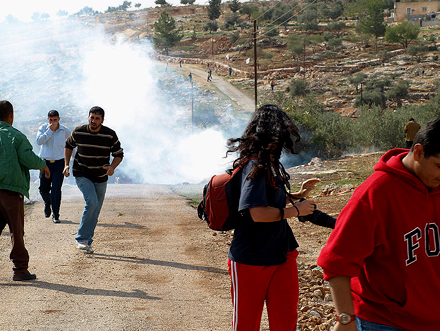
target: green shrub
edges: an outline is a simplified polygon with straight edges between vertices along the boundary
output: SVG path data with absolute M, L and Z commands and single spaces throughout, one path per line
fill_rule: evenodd
M 206 23 L 203 28 L 206 31 L 212 31 L 214 32 L 218 30 L 218 25 L 216 21 L 210 21 Z
M 368 105 L 369 107 L 376 106 L 384 107 L 387 99 L 384 93 L 379 89 L 374 89 L 372 90 L 365 90 L 362 94 L 362 96 L 360 96 L 356 97 L 354 105 L 356 107 L 360 107 L 364 105 Z
M 333 50 L 335 50 L 341 48 L 342 44 L 342 39 L 338 38 L 333 38 L 335 39 L 330 39 L 328 42 L 328 49 Z
M 239 32 L 234 32 L 229 35 L 229 40 L 231 44 L 234 44 L 239 38 Z
M 274 37 L 279 35 L 279 32 L 277 27 L 275 26 L 268 26 L 264 34 L 266 35 L 264 36 L 270 37 Z
M 309 84 L 305 79 L 296 79 L 292 78 L 289 85 L 289 91 L 292 98 L 298 97 L 302 97 L 307 95 L 310 93 Z
M 328 41 L 335 38 L 334 34 L 330 32 L 327 31 L 323 33 L 322 36 L 325 41 Z
M 421 105 L 401 107 L 396 113 L 390 109 L 383 110 L 380 106 L 365 107 L 360 109 L 360 116 L 356 119 L 341 116 L 337 113 L 327 112 L 312 98 L 306 98 L 303 103 L 291 105 L 285 108 L 294 122 L 299 128 L 302 139 L 298 148 L 303 156 L 311 157 L 316 156 L 323 158 L 331 158 L 340 156 L 344 154 L 378 150 L 384 151 L 394 148 L 405 146 L 403 127 L 410 117 L 416 118 L 419 123 L 423 124 L 440 116 L 440 97 L 436 96 L 428 103 Z
M 269 52 L 264 54 L 266 59 L 272 59 L 274 55 L 274 54 Z
M 384 151 L 394 148 L 405 148 L 405 142 L 403 128 L 408 119 L 414 117 L 421 125 L 440 116 L 440 96 L 435 97 L 427 103 L 420 105 L 405 106 L 395 111 L 388 109 L 384 109 L 380 106 L 373 105 L 369 108 L 365 106 L 359 109 L 360 116 L 355 119 L 345 117 L 331 111 L 326 111 L 323 106 L 313 97 L 307 96 L 303 98 L 301 102 L 295 102 L 286 98 L 284 93 L 273 93 L 264 103 L 274 103 L 283 107 L 298 127 L 302 139 L 295 148 L 300 152 L 295 162 L 300 163 L 308 162 L 311 157 L 330 158 L 338 157 L 344 154 L 372 151 Z
M 311 97 L 306 97 L 302 104 L 292 106 L 287 110 L 293 121 L 298 126 L 302 138 L 299 144 L 298 149 L 305 155 L 317 156 L 323 158 L 330 158 L 340 156 L 349 149 L 351 144 L 350 137 L 350 119 L 330 111 L 325 111 L 322 105 L 317 102 L 315 98 Z

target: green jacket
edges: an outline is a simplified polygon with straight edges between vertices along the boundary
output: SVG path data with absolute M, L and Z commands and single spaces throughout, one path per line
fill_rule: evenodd
M 14 128 L 6 122 L 0 121 L 0 189 L 8 190 L 20 193 L 29 198 L 30 176 L 29 169 L 43 169 L 46 165 L 45 160 L 37 156 L 32 150 L 33 148 L 25 135 L 18 130 Z

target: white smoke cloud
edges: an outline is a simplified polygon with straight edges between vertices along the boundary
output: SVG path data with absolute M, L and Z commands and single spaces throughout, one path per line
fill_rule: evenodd
M 118 135 L 125 152 L 125 159 L 119 169 L 137 182 L 163 184 L 174 184 L 184 182 L 199 182 L 210 175 L 223 171 L 222 164 L 226 163 L 224 158 L 226 151 L 226 138 L 218 131 L 211 130 L 191 132 L 191 112 L 187 105 L 181 105 L 164 100 L 159 81 L 158 73 L 164 74 L 164 69 L 147 55 L 152 49 L 150 44 L 140 46 L 120 42 L 115 45 L 103 44 L 95 45 L 94 49 L 86 53 L 83 69 L 86 80 L 85 89 L 92 104 L 102 106 L 106 112 L 105 124 L 114 129 Z M 187 87 L 182 86 L 182 91 L 186 91 Z
M 48 109 L 56 109 L 60 111 L 63 123 L 71 128 L 87 123 L 88 110 L 93 106 L 101 106 L 106 112 L 104 124 L 117 132 L 126 156 L 117 170 L 117 176 L 128 177 L 137 183 L 174 184 L 185 182 L 197 183 L 214 174 L 223 172 L 230 164 L 230 160 L 225 159 L 227 137 L 218 130 L 201 130 L 191 125 L 191 102 L 188 83 L 183 78 L 173 88 L 177 98 L 166 92 L 161 80 L 172 72 L 166 71 L 164 65 L 153 60 L 149 55 L 153 50 L 152 45 L 146 42 L 139 44 L 128 43 L 121 40 L 111 41 L 103 31 L 73 23 L 49 23 L 34 33 L 30 28 L 20 28 L 13 38 L 9 27 L 9 41 L 0 44 L 0 67 L 7 68 L 11 74 L 2 84 L 2 99 L 10 99 L 16 108 L 22 109 L 21 114 L 17 113 L 16 124 L 33 140 L 37 127 L 45 121 Z M 11 81 L 15 77 L 20 77 L 19 83 Z M 19 53 L 22 60 L 18 62 L 15 54 Z M 6 55 L 1 53 L 1 49 L 8 50 Z M 187 100 L 182 96 L 188 94 Z

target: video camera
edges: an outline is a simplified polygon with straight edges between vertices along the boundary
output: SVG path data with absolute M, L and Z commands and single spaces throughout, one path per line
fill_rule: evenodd
M 298 220 L 303 223 L 307 221 L 317 225 L 329 228 L 334 229 L 336 221 L 336 218 L 334 218 L 327 214 L 321 211 L 316 209 L 316 205 L 315 204 L 315 209 L 312 214 L 311 214 L 304 216 L 298 216 Z M 302 201 L 306 199 L 304 199 L 299 200 Z

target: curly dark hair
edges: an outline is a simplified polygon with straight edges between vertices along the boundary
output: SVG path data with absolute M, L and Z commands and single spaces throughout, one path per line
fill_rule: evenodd
M 295 154 L 297 153 L 294 148 L 294 144 L 300 140 L 300 136 L 297 127 L 283 110 L 279 106 L 269 104 L 261 107 L 256 111 L 246 128 L 243 134 L 240 138 L 230 138 L 227 143 L 228 149 L 227 154 L 235 152 L 239 153 L 239 157 L 234 161 L 233 166 L 234 169 L 251 158 L 256 159 L 256 163 L 248 178 L 252 178 L 257 174 L 261 173 L 269 169 L 271 162 L 278 163 L 283 150 Z

